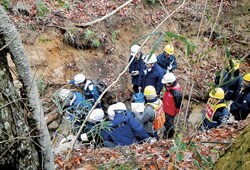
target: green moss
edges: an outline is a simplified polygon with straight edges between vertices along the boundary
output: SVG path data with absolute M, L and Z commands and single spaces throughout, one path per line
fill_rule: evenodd
M 248 168 L 250 164 L 250 125 L 248 125 L 248 126 L 240 136 L 235 142 L 227 151 L 225 154 L 220 157 L 213 168 L 215 170 L 219 170 L 217 169 L 223 170 L 234 169 L 241 170 L 248 169 Z

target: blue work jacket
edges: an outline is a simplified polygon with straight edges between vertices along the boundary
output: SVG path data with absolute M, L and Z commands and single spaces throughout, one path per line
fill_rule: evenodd
M 165 53 L 163 53 L 157 56 L 157 64 L 162 68 L 166 70 L 167 70 L 167 67 L 171 65 L 172 67 L 172 69 L 170 70 L 168 70 L 172 72 L 175 68 L 176 70 L 177 66 L 177 62 L 176 59 L 174 55 L 171 55 L 168 57 L 165 56 Z
M 223 82 L 221 88 L 224 90 L 225 94 L 225 98 L 223 98 L 227 101 L 231 100 L 235 100 L 240 93 L 242 86 L 243 79 L 241 74 L 237 73 L 238 71 L 234 73 L 234 75 L 235 76 L 231 77 L 231 73 L 228 73 L 228 69 L 223 75 Z M 220 76 L 216 76 L 215 80 L 215 84 L 218 85 L 219 85 Z
M 146 65 L 145 64 L 141 70 L 140 69 L 138 84 L 139 87 L 143 87 L 142 88 L 143 91 L 145 87 L 149 85 L 151 85 L 155 87 L 157 94 L 158 95 L 159 95 L 162 89 L 163 85 L 161 82 L 162 79 L 166 71 L 159 66 L 159 65 L 155 63 L 153 67 L 152 66 L 152 70 L 148 72 L 147 69 Z
M 90 80 L 87 80 L 85 84 L 83 85 L 82 90 L 83 94 L 86 99 L 90 100 L 90 101 L 92 104 L 93 105 L 98 99 L 100 95 L 100 93 L 98 89 L 94 83 Z M 73 84 L 74 86 L 75 82 L 74 80 L 70 80 L 70 83 L 68 84 Z M 101 102 L 99 102 L 97 106 L 99 108 L 103 107 L 101 106 Z
M 142 58 L 143 55 L 140 51 L 140 55 L 139 59 L 134 58 L 130 66 L 129 67 L 129 73 L 131 74 L 133 70 L 134 71 L 140 71 L 144 64 L 144 62 Z M 138 85 L 139 73 L 138 75 L 134 75 L 136 76 L 131 75 L 132 81 L 133 86 L 134 85 Z M 130 56 L 129 61 L 130 62 L 133 56 Z
M 134 143 L 138 142 L 145 139 L 149 137 L 149 136 L 145 130 L 144 131 L 143 125 L 139 123 L 136 119 L 130 116 L 127 116 L 121 113 L 116 113 L 114 117 L 114 120 L 111 121 L 111 126 L 109 132 L 108 130 L 102 131 L 102 136 L 104 141 L 108 141 L 112 142 L 116 145 L 124 146 L 133 144 Z
M 250 112 L 250 87 L 248 87 L 242 90 L 242 91 L 235 101 L 231 104 L 230 108 L 230 112 L 234 115 L 236 121 L 237 120 L 242 120 L 246 119 Z

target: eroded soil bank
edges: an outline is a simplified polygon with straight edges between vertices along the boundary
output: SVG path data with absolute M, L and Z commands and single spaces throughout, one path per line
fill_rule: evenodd
M 107 85 L 111 84 L 125 67 L 128 62 L 130 51 L 130 45 L 142 37 L 152 32 L 159 23 L 179 6 L 183 2 L 175 1 L 177 2 L 164 1 L 163 6 L 158 2 L 152 5 L 145 2 L 136 1 L 111 17 L 99 23 L 86 27 L 73 27 L 74 22 L 85 23 L 100 17 L 115 9 L 121 2 L 117 0 L 112 2 L 104 1 L 97 2 L 91 1 L 84 2 L 80 1 L 72 1 L 71 11 L 55 6 L 49 1 L 45 1 L 51 8 L 50 12 L 46 17 L 37 18 L 31 13 L 30 17 L 19 15 L 9 14 L 19 30 L 32 68 L 35 73 L 42 98 L 45 112 L 50 120 L 48 124 L 51 130 L 55 131 L 58 127 L 62 119 L 62 115 L 58 114 L 54 105 L 51 99 L 54 93 L 59 89 L 63 87 L 69 87 L 66 82 L 67 79 L 71 79 L 75 74 L 80 72 L 92 79 L 102 79 Z M 196 45 L 195 51 L 189 56 L 186 55 L 186 45 L 178 40 L 172 39 L 175 49 L 175 54 L 178 63 L 178 67 L 175 72 L 179 82 L 183 88 L 185 97 L 180 115 L 180 128 L 185 122 L 188 128 L 190 124 L 195 124 L 200 121 L 201 111 L 207 98 L 207 93 L 209 88 L 209 84 L 213 81 L 215 73 L 227 64 L 225 52 L 226 48 L 230 50 L 232 57 L 242 60 L 241 65 L 241 72 L 245 73 L 250 71 L 249 66 L 249 47 L 250 37 L 249 33 L 250 25 L 249 10 L 247 7 L 247 0 L 235 1 L 224 1 L 220 12 L 219 8 L 220 4 L 217 0 L 209 1 L 205 7 L 205 1 L 188 1 L 165 22 L 160 27 L 157 31 L 164 32 L 170 32 L 182 35 L 186 37 Z M 111 88 L 108 100 L 111 103 L 119 101 L 129 103 L 132 90 L 130 81 L 130 77 L 127 72 L 115 86 Z M 96 36 L 101 43 L 97 48 L 92 46 L 90 42 L 80 38 L 88 30 L 94 31 Z M 151 37 L 142 48 L 144 54 L 149 53 L 160 34 Z M 169 145 L 165 141 L 161 141 L 153 147 L 146 144 L 146 148 L 154 153 L 159 148 Z M 162 53 L 164 47 L 167 43 L 167 38 L 160 43 L 155 52 L 157 54 Z M 156 154 L 157 161 L 167 163 L 164 159 L 169 148 L 167 146 L 159 159 Z M 135 145 L 130 148 L 137 148 L 136 152 L 137 156 L 148 155 Z M 108 156 L 114 160 L 122 153 L 116 154 L 112 153 Z M 97 151 L 86 148 L 83 153 L 92 152 L 97 154 Z M 33 1 L 26 1 L 28 6 L 34 7 Z M 230 127 L 226 134 L 233 138 Z M 197 141 L 204 138 L 204 134 L 199 134 L 197 138 L 200 137 Z M 209 139 L 216 137 L 216 132 L 215 135 L 211 135 Z M 188 123 L 186 117 L 191 114 Z M 194 163 L 190 163 L 190 167 L 194 167 Z M 201 151 L 208 152 L 204 147 Z M 159 165 L 167 166 L 168 165 L 159 163 Z M 68 40 L 73 37 L 73 42 Z M 103 155 L 107 152 L 104 148 Z M 151 165 L 147 161 L 148 168 Z M 80 41 L 75 41 L 78 37 Z M 143 40 L 137 42 L 141 44 Z M 184 163 L 182 167 L 187 167 Z M 189 95 L 191 100 L 188 102 Z M 90 10 L 89 6 L 93 6 Z M 83 49 L 82 44 L 85 45 Z M 127 161 L 126 153 L 125 158 Z

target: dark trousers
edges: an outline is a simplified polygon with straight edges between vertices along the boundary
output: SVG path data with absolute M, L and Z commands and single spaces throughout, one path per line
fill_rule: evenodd
M 133 83 L 133 89 L 134 93 L 139 93 L 139 86 L 138 85 L 134 85 Z
M 244 115 L 244 113 L 242 114 L 240 110 L 237 114 L 233 114 L 236 121 L 237 120 L 245 120 L 248 116 L 249 113 L 245 113 Z
M 164 114 L 166 115 L 166 120 L 164 124 L 166 130 L 164 132 L 164 137 L 167 138 L 172 138 L 174 134 L 174 122 L 175 116 L 169 116 L 168 114 Z

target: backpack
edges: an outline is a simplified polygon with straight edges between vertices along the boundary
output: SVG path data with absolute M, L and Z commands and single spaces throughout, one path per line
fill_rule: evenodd
M 102 80 L 96 79 L 98 80 L 92 80 L 92 81 L 97 88 L 100 94 L 107 88 L 107 86 Z
M 164 127 L 164 124 L 166 120 L 165 114 L 163 110 L 163 107 L 162 100 L 160 106 L 157 105 L 152 103 L 147 103 L 147 105 L 151 106 L 155 111 L 155 117 L 153 125 L 154 130 L 159 130 L 163 125 Z

